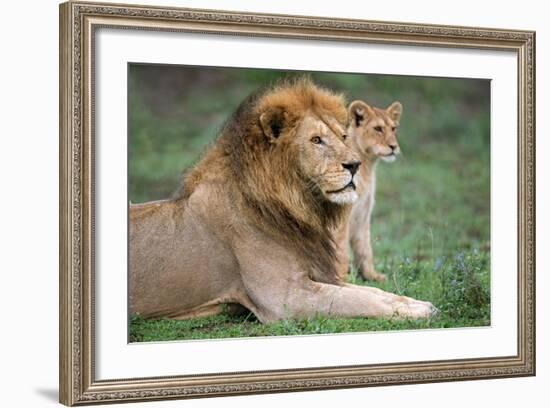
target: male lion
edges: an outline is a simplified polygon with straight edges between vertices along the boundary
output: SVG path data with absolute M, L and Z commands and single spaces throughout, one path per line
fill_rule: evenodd
M 332 232 L 343 222 L 357 197 L 353 179 L 360 163 L 344 134 L 348 114 L 342 97 L 303 79 L 284 83 L 249 97 L 226 123 L 217 141 L 193 169 L 188 172 L 179 191 L 173 199 L 134 205 L 130 209 L 130 264 L 129 283 L 130 313 L 150 317 L 165 317 L 181 319 L 218 313 L 222 304 L 238 304 L 250 310 L 264 323 L 286 318 L 305 318 L 317 315 L 336 316 L 403 316 L 416 318 L 429 316 L 434 309 L 431 304 L 369 288 L 341 283 L 337 275 Z
M 375 270 L 370 230 L 371 226 L 371 216 L 375 201 L 376 177 L 375 171 L 379 159 L 392 163 L 400 152 L 397 136 L 397 131 L 403 108 L 400 102 L 395 102 L 385 109 L 370 106 L 362 101 L 354 101 L 349 106 L 350 121 L 347 131 L 356 150 L 359 154 L 362 162 L 357 179 L 357 190 L 359 197 L 353 206 L 348 223 L 339 234 L 338 246 L 342 248 L 340 255 L 341 261 L 340 275 L 345 275 L 349 267 L 348 263 L 347 245 L 349 241 L 354 257 L 354 262 L 363 278 L 368 280 L 383 281 L 387 278 Z

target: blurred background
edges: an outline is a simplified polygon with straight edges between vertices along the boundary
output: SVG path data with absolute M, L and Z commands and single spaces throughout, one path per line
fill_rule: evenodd
M 395 76 L 367 74 L 309 73 L 316 83 L 345 94 L 348 100 L 360 99 L 383 109 L 398 99 L 404 108 L 398 135 L 402 154 L 395 163 L 380 163 L 377 170 L 377 187 L 376 204 L 373 216 L 373 245 L 377 269 L 389 276 L 388 282 L 374 286 L 432 301 L 443 313 L 437 322 L 432 322 L 430 327 L 451 327 L 486 325 L 490 323 L 489 269 L 490 237 L 490 80 Z M 247 95 L 258 88 L 275 82 L 280 78 L 297 73 L 254 69 L 131 64 L 129 68 L 128 100 L 129 108 L 129 198 L 132 204 L 170 197 L 177 188 L 182 171 L 191 165 L 215 138 L 223 123 Z M 353 270 L 350 280 L 360 283 Z

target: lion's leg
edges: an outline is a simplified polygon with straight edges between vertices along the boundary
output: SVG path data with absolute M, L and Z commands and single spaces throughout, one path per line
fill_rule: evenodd
M 208 305 L 195 308 L 191 310 L 176 314 L 172 316 L 168 317 L 175 320 L 185 320 L 195 318 L 199 318 L 212 316 L 217 315 L 222 313 L 224 309 L 222 304 L 214 304 L 212 305 Z
M 428 307 L 434 307 L 430 302 L 421 301 L 413 298 L 388 292 L 381 289 L 367 286 L 355 285 L 345 283 L 342 285 L 346 286 L 356 288 L 370 294 L 373 294 L 382 298 L 389 302 L 402 302 L 411 304 L 418 303 L 426 305 Z
M 345 317 L 422 318 L 430 317 L 436 309 L 428 302 L 424 302 L 374 289 L 353 285 L 339 285 L 316 282 L 310 279 L 307 272 L 301 268 L 303 264 L 293 253 L 267 237 L 256 236 L 255 239 L 243 240 L 235 248 L 241 270 L 242 280 L 251 303 L 250 310 L 254 312 L 260 321 L 264 323 L 289 318 L 308 318 L 320 315 Z M 260 252 L 262 257 L 257 257 Z
M 198 318 L 207 317 L 213 316 L 221 314 L 225 314 L 231 316 L 237 316 L 246 314 L 250 312 L 247 308 L 237 303 L 224 303 L 220 304 L 214 304 L 202 306 L 183 313 L 172 315 L 174 316 L 168 316 L 172 319 L 177 320 L 186 320 L 194 318 Z
M 420 301 L 409 297 L 401 296 L 379 290 L 379 289 L 353 285 L 344 285 L 341 290 L 335 293 L 331 309 L 329 314 L 346 317 L 350 317 L 359 311 L 363 316 L 372 317 L 413 318 L 411 319 L 428 318 L 435 314 L 437 310 L 430 302 Z M 358 310 L 356 306 L 359 306 L 363 310 Z
M 437 310 L 430 302 L 419 301 L 414 299 L 385 292 L 354 285 L 345 285 L 341 286 L 310 281 L 301 286 L 293 288 L 290 292 L 280 296 L 276 293 L 272 293 L 272 299 L 285 299 L 284 304 L 271 303 L 271 308 L 268 318 L 262 321 L 271 321 L 289 318 L 308 318 L 318 316 L 384 318 L 409 318 L 413 319 L 428 318 L 434 315 Z
M 350 226 L 350 242 L 354 257 L 354 262 L 357 266 L 361 275 L 364 279 L 382 282 L 386 280 L 386 276 L 376 271 L 374 265 L 374 256 L 371 241 L 370 224 L 370 220 L 367 220 L 362 223 L 357 223 Z

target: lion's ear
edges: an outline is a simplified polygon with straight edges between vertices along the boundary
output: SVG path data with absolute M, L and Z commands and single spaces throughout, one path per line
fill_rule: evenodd
M 400 120 L 401 115 L 403 110 L 402 104 L 400 102 L 396 101 L 391 104 L 386 110 L 386 111 L 390 117 L 393 121 L 398 123 Z
M 284 109 L 275 107 L 274 108 L 270 108 L 261 114 L 259 118 L 260 124 L 264 133 L 268 138 L 270 142 L 275 142 L 283 131 L 287 123 L 288 116 Z
M 369 105 L 362 101 L 356 100 L 350 104 L 348 109 L 351 121 L 357 128 L 372 114 L 372 109 Z

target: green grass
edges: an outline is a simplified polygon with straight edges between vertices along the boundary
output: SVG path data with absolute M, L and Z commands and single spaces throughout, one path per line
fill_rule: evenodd
M 236 315 L 225 313 L 215 316 L 180 321 L 167 319 L 146 320 L 138 316 L 131 317 L 130 326 L 130 341 L 137 342 L 167 340 L 196 339 L 318 334 L 396 330 L 485 326 L 490 325 L 489 289 L 489 259 L 488 254 L 475 250 L 463 252 L 450 259 L 437 258 L 435 262 L 421 262 L 405 259 L 390 272 L 389 283 L 374 285 L 395 292 L 424 299 L 428 299 L 438 306 L 440 313 L 435 318 L 415 320 L 397 320 L 354 318 L 329 318 L 321 316 L 305 320 L 284 320 L 270 324 L 260 324 L 252 314 Z
M 373 245 L 377 269 L 388 276 L 387 282 L 381 284 L 367 283 L 386 290 L 432 302 L 441 312 L 430 320 L 341 319 L 318 317 L 302 321 L 287 320 L 265 325 L 258 322 L 253 315 L 236 316 L 226 313 L 218 316 L 181 321 L 130 318 L 130 341 L 151 341 L 312 334 L 392 330 L 486 326 L 490 324 L 490 188 L 489 83 L 473 80 L 396 77 L 391 76 L 316 74 L 314 80 L 347 94 L 350 100 L 357 98 L 364 99 L 377 106 L 386 106 L 398 99 L 405 106 L 399 136 L 403 155 L 396 163 L 378 165 L 377 202 L 373 217 Z M 133 203 L 168 197 L 175 189 L 182 170 L 191 165 L 214 138 L 223 122 L 249 92 L 281 75 L 276 71 L 211 69 L 182 69 L 166 68 L 158 75 L 159 70 L 137 66 L 130 70 L 129 98 L 130 120 L 129 198 Z M 353 269 L 349 281 L 364 285 Z

